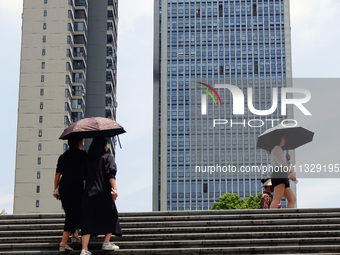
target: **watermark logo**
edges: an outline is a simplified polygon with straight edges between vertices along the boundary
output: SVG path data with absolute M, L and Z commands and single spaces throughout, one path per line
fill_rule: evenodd
M 207 99 L 208 101 L 207 95 L 208 94 L 210 96 L 213 100 L 216 106 L 217 104 L 215 98 L 211 92 L 204 88 L 199 88 L 203 91 L 206 92 L 207 94 L 206 94 L 202 94 L 201 97 L 201 111 L 202 115 L 206 115 L 207 113 Z M 217 97 L 222 107 L 222 101 L 219 95 L 215 89 L 211 86 L 207 84 L 200 82 L 198 83 L 206 87 L 212 91 Z
M 281 88 L 281 115 L 286 117 L 287 113 L 287 105 L 295 105 L 304 115 L 308 116 L 312 115 L 306 108 L 303 104 L 307 103 L 311 98 L 311 93 L 307 89 L 299 88 Z M 223 105 L 221 98 L 215 89 L 228 89 L 232 96 L 232 111 L 233 115 L 244 115 L 244 109 L 245 101 L 243 91 L 235 85 L 223 84 L 216 84 L 214 88 L 207 84 L 199 82 L 199 83 L 208 88 L 216 95 L 219 100 L 221 105 Z M 275 112 L 278 106 L 279 90 L 278 88 L 272 88 L 272 104 L 270 109 L 264 110 L 255 109 L 253 99 L 253 88 L 248 86 L 247 91 L 247 105 L 250 112 L 256 115 L 263 116 L 269 115 Z M 207 115 L 208 98 L 207 95 L 208 94 L 213 100 L 216 106 L 217 102 L 211 92 L 206 89 L 202 88 L 201 90 L 207 93 L 201 95 L 201 115 Z M 305 96 L 301 98 L 290 98 L 289 94 L 301 94 Z

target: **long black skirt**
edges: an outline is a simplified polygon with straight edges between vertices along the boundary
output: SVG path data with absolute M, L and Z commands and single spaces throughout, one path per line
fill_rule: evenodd
M 83 182 L 77 183 L 73 185 L 69 185 L 65 182 L 61 181 L 59 185 L 59 189 L 61 201 L 63 208 L 65 212 L 65 220 L 64 231 L 69 231 L 73 233 L 81 227 L 81 219 L 82 211 L 81 213 L 82 208 L 83 190 Z
M 118 212 L 114 202 L 110 194 L 103 193 L 99 193 L 90 197 L 85 197 L 83 206 L 82 215 L 82 235 L 88 234 L 95 235 L 111 233 L 117 236 L 121 236 L 122 234 L 120 225 L 118 217 Z

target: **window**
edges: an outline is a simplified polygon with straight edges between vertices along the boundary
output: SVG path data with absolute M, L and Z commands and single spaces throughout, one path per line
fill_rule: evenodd
M 46 41 L 46 36 L 43 36 L 42 38 L 42 42 L 45 43 Z
M 69 62 L 66 62 L 66 70 L 70 70 L 71 69 L 70 64 Z
M 68 116 L 64 116 L 64 123 L 65 125 L 69 125 L 70 123 Z
M 67 74 L 65 78 L 65 83 L 68 84 L 70 84 L 70 78 Z
M 47 10 L 44 10 L 44 17 L 48 16 L 47 15 Z
M 67 36 L 67 44 L 71 44 L 71 36 Z
M 44 75 L 41 75 L 41 82 L 44 82 Z
M 39 123 L 43 123 L 43 116 L 39 116 Z
M 40 165 L 41 163 L 41 157 L 38 157 L 37 160 L 37 164 Z
M 221 3 L 219 6 L 219 16 L 223 16 L 223 6 Z
M 41 65 L 41 69 L 45 69 L 45 62 L 42 62 Z
M 221 75 L 225 74 L 224 73 L 224 66 L 222 66 L 224 65 L 220 66 L 219 73 Z
M 36 200 L 36 206 L 38 209 L 39 205 L 40 207 L 39 200 Z
M 40 171 L 38 171 L 37 174 L 37 179 L 41 179 L 40 178 L 41 174 L 40 176 Z
M 40 187 L 39 184 L 36 188 L 36 193 L 40 193 Z
M 70 23 L 68 23 L 67 26 L 68 31 L 72 31 L 72 27 Z
M 41 151 L 42 149 L 42 144 L 40 142 L 38 145 L 38 150 Z
M 68 89 L 65 89 L 65 96 L 67 99 L 70 95 L 70 93 Z
M 45 56 L 46 50 L 44 49 L 42 49 L 42 55 Z
M 71 5 L 72 5 L 72 0 L 68 0 L 68 4 Z
M 47 0 L 44 0 L 44 4 L 47 4 Z
M 43 23 L 43 28 L 45 31 L 47 27 L 46 23 Z
M 40 137 L 42 137 L 42 130 L 40 128 L 38 135 Z
M 203 183 L 203 192 L 206 193 L 208 192 L 208 188 L 207 183 Z
M 257 14 L 257 4 L 253 4 L 253 16 L 256 16 Z
M 43 109 L 43 102 L 40 102 L 40 109 Z
M 44 89 L 40 89 L 40 95 L 43 96 L 44 94 Z
M 63 146 L 63 151 L 66 152 L 68 148 L 67 144 L 64 143 Z
M 82 99 L 73 99 L 72 102 L 72 109 L 82 109 L 83 107 L 83 103 Z
M 254 64 L 254 74 L 258 74 L 258 61 L 255 61 Z

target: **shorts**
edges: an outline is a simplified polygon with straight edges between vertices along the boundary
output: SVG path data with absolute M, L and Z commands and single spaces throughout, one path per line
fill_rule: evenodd
M 285 188 L 289 188 L 290 187 L 289 178 L 273 178 L 271 179 L 272 185 L 273 190 L 274 188 L 274 187 L 280 184 L 285 184 Z

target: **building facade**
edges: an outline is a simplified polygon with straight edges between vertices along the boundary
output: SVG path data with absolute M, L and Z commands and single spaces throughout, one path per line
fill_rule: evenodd
M 254 114 L 246 100 L 251 98 L 251 105 L 258 110 L 267 110 L 272 108 L 274 96 L 280 101 L 282 96 L 274 94 L 273 90 L 292 86 L 291 80 L 292 74 L 289 0 L 154 0 L 154 103 L 153 158 L 153 210 L 206 210 L 226 192 L 235 193 L 244 198 L 258 194 L 261 190 L 261 178 L 267 177 L 269 173 L 243 170 L 268 165 L 270 160 L 268 152 L 256 148 L 257 137 L 267 129 L 293 117 L 293 109 L 289 108 L 286 115 L 282 115 L 280 103 L 275 111 L 265 116 Z M 233 112 L 236 100 L 230 89 L 235 87 L 244 97 L 244 112 Z M 253 94 L 247 94 L 250 87 Z M 295 158 L 292 150 L 292 163 Z
M 118 0 L 105 0 L 101 1 L 89 0 L 23 0 L 21 57 L 19 95 L 17 142 L 16 161 L 14 201 L 14 213 L 44 213 L 61 212 L 61 204 L 52 197 L 54 175 L 58 158 L 67 148 L 66 141 L 57 140 L 61 133 L 69 124 L 85 117 L 101 116 L 116 119 L 116 84 Z M 111 149 L 114 154 L 114 146 L 111 142 Z

